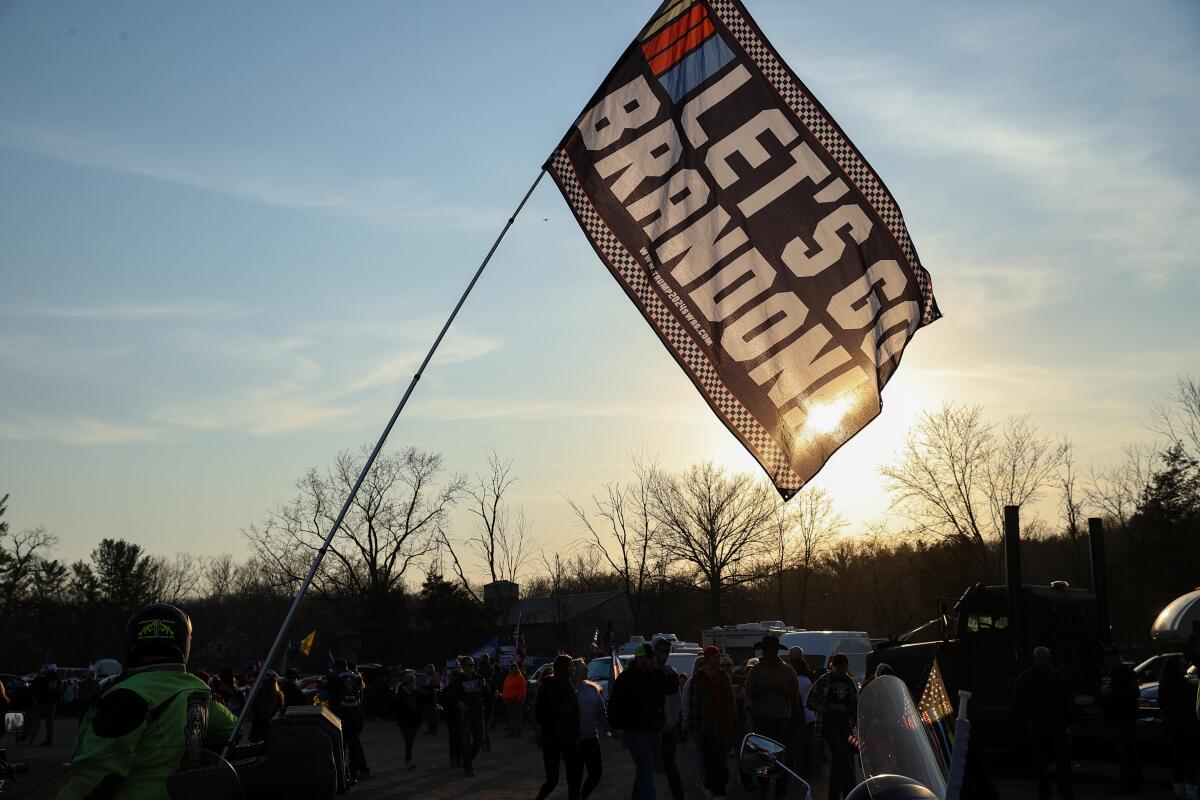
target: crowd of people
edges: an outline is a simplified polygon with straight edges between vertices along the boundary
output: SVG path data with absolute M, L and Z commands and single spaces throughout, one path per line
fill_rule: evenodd
M 828 754 L 828 800 L 842 800 L 856 788 L 853 747 L 860 682 L 845 655 L 837 652 L 815 669 L 798 646 L 783 652 L 779 639 L 767 635 L 757 646 L 760 655 L 739 666 L 716 646 L 705 647 L 685 673 L 671 665 L 672 643 L 663 637 L 636 647 L 632 660 L 606 688 L 588 679 L 588 661 L 561 653 L 533 684 L 517 662 L 501 667 L 488 657 L 459 656 L 441 673 L 430 663 L 423 669 L 375 673 L 370 683 L 347 659 L 334 660 L 322 681 L 301 687 L 297 670 L 210 674 L 185 668 L 190 647 L 190 620 L 180 610 L 157 603 L 133 616 L 128 631 L 125 673 L 101 684 L 93 675 L 72 688 L 52 663 L 37 675 L 23 708 L 15 708 L 0 683 L 0 711 L 23 710 L 46 722 L 46 743 L 53 742 L 55 709 L 84 714 L 69 783 L 60 798 L 72 798 L 136 776 L 148 785 L 166 777 L 167 766 L 139 767 L 137 742 L 164 736 L 185 763 L 194 745 L 172 739 L 184 726 L 160 726 L 158 716 L 171 712 L 174 725 L 187 710 L 170 705 L 181 693 L 203 698 L 207 707 L 204 745 L 218 750 L 233 734 L 236 717 L 245 711 L 245 734 L 253 743 L 267 736 L 273 719 L 291 706 L 324 702 L 340 720 L 351 781 L 371 777 L 361 735 L 368 716 L 394 718 L 402 734 L 405 770 L 417 769 L 417 758 L 474 776 L 479 753 L 490 751 L 492 732 L 504 724 L 508 737 L 523 738 L 529 721 L 545 772 L 536 800 L 550 796 L 564 779 L 568 800 L 587 800 L 604 777 L 602 737 L 619 740 L 633 765 L 633 799 L 654 800 L 656 771 L 664 772 L 672 800 L 686 796 L 678 763 L 689 746 L 700 778 L 696 786 L 709 798 L 724 799 L 735 776 L 744 791 L 781 798 L 789 792 L 787 772 L 767 776 L 742 770 L 735 748 L 747 733 L 761 734 L 786 746 L 780 760 L 806 781 L 819 777 Z M 1012 705 L 1036 773 L 1039 797 L 1050 798 L 1052 769 L 1063 800 L 1073 798 L 1069 732 L 1076 712 L 1074 696 L 1045 646 L 1033 650 L 1033 666 L 1015 678 Z M 1196 686 L 1188 677 L 1182 655 L 1163 661 L 1158 697 L 1171 748 L 1174 790 L 1179 800 L 1195 800 L 1200 736 Z M 1138 714 L 1139 682 L 1116 648 L 1107 648 L 1100 702 L 1120 757 L 1120 791 L 1138 795 L 1143 787 L 1134 730 Z M 447 733 L 444 756 L 417 743 L 423 736 L 436 738 L 443 724 Z M 891 671 L 884 663 L 866 682 Z

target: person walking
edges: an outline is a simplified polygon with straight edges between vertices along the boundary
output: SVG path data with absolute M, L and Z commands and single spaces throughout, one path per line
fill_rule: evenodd
M 1072 772 L 1070 753 L 1069 727 L 1073 719 L 1073 695 L 1066 682 L 1052 665 L 1052 652 L 1044 646 L 1033 649 L 1033 665 L 1018 675 L 1014 683 L 1012 704 L 1015 717 L 1031 754 L 1038 783 L 1039 800 L 1047 800 L 1051 797 L 1050 766 L 1053 761 L 1056 771 L 1060 796 L 1065 800 L 1073 799 Z
M 813 730 L 817 714 L 807 707 L 807 699 L 816 676 L 814 671 L 805 656 L 803 648 L 796 646 L 789 649 L 788 662 L 797 675 L 798 691 L 798 702 L 794 705 L 791 719 L 793 731 L 794 754 L 793 758 L 796 771 L 800 776 L 811 782 L 819 772 L 820 760 L 815 756 Z
M 1164 661 L 1159 678 L 1158 700 L 1172 753 L 1172 784 L 1175 795 L 1179 800 L 1197 800 L 1197 758 L 1200 753 L 1200 720 L 1196 717 L 1200 695 L 1196 688 L 1187 680 L 1183 655 L 1176 654 L 1170 656 Z
M 485 696 L 483 706 L 483 737 L 481 748 L 484 752 L 490 752 L 491 748 L 490 732 L 495 714 L 495 710 L 497 675 L 490 658 L 489 653 L 482 653 L 476 670 L 480 679 L 486 682 Z
M 777 636 L 765 636 L 761 643 L 762 655 L 747 677 L 746 692 L 751 718 L 751 730 L 774 740 L 785 746 L 786 750 L 781 757 L 785 764 L 792 765 L 794 745 L 791 741 L 790 730 L 793 705 L 798 702 L 798 683 L 795 670 L 779 656 L 781 645 Z M 782 771 L 776 779 L 774 797 L 781 798 L 787 794 L 787 775 Z M 760 778 L 760 787 L 764 791 L 769 782 L 768 778 Z
M 521 737 L 523 729 L 524 704 L 526 699 L 528 686 L 526 677 L 520 669 L 519 665 L 515 662 L 510 665 L 508 674 L 503 681 L 502 696 L 509 722 L 509 737 Z
M 679 745 L 682 710 L 681 701 L 681 680 L 678 672 L 668 661 L 671 650 L 671 641 L 661 636 L 654 640 L 653 645 L 657 669 L 671 682 L 664 699 L 664 725 L 662 735 L 662 765 L 667 778 L 672 800 L 684 800 L 682 781 L 677 762 L 677 750 Z
M 364 681 L 359 673 L 352 668 L 346 659 L 340 658 L 334 662 L 334 669 L 325 686 L 329 694 L 329 708 L 341 720 L 344 739 L 349 756 L 350 775 L 352 781 L 368 778 L 370 774 L 361 740 L 361 736 L 365 723 L 363 704 Z
M 424 718 L 426 729 L 426 735 L 436 735 L 438 720 L 438 696 L 440 685 L 440 678 L 434 665 L 427 663 L 418 679 L 418 689 L 426 698 L 423 707 Z
M 1121 654 L 1118 647 L 1109 645 L 1104 651 L 1104 662 L 1106 671 L 1101 684 L 1100 697 L 1105 721 L 1112 730 L 1117 748 L 1121 767 L 1118 789 L 1122 794 L 1140 794 L 1142 790 L 1142 772 L 1135 739 L 1135 729 L 1140 693 L 1136 677 L 1132 669 L 1121 661 Z
M 587 775 L 582 783 L 579 796 L 582 800 L 586 800 L 599 784 L 602 777 L 602 757 L 599 739 L 600 732 L 608 728 L 608 719 L 601 689 L 599 685 L 587 679 L 588 673 L 587 663 L 582 659 L 575 659 L 575 679 L 580 717 L 579 742 L 578 743 L 580 762 Z
M 476 673 L 476 664 L 472 656 L 463 656 L 460 661 L 461 665 L 461 672 L 447 689 L 445 694 L 447 706 L 456 708 L 460 714 L 461 726 L 461 763 L 465 773 L 469 777 L 476 775 L 473 765 L 484 741 L 484 705 L 489 695 L 490 684 Z M 451 736 L 455 735 L 452 728 Z
M 815 681 L 809 693 L 807 706 L 820 714 L 825 741 L 830 751 L 831 762 L 828 789 L 828 800 L 839 800 L 855 789 L 854 773 L 850 741 L 857 711 L 857 687 L 852 677 L 847 656 L 839 652 L 830 657 L 828 664 L 829 669 Z
M 414 670 L 404 670 L 395 689 L 393 707 L 404 741 L 406 769 L 411 770 L 415 768 L 413 754 L 415 739 L 424 719 L 424 706 L 429 697 L 418 690 L 416 674 Z
M 690 735 L 689 716 L 690 688 L 697 674 L 703 669 L 706 657 L 702 654 L 695 657 L 690 673 L 684 682 L 681 692 L 681 715 L 680 719 L 681 735 Z M 703 753 L 698 744 L 695 755 L 699 770 L 696 786 L 703 791 L 704 785 L 704 766 Z
M 553 663 L 553 674 L 545 679 L 539 687 L 536 699 L 535 717 L 542 732 L 542 754 L 546 777 L 537 794 L 537 800 L 545 800 L 556 787 L 559 779 L 560 761 L 566 764 L 568 800 L 575 800 L 579 797 L 581 778 L 581 765 L 579 752 L 580 708 L 573 676 L 575 667 L 570 655 L 559 654 Z
M 639 644 L 635 650 L 632 668 L 625 669 L 611 685 L 608 715 L 614 737 L 622 739 L 635 765 L 636 773 L 633 794 L 633 800 L 656 800 L 656 791 L 654 778 L 655 764 L 662 758 L 662 732 L 665 720 L 663 708 L 666 696 L 674 688 L 667 674 L 657 668 L 654 652 L 648 644 Z
M 448 740 L 450 766 L 454 768 L 462 768 L 463 714 L 456 702 L 451 702 L 450 697 L 451 689 L 461 680 L 463 675 L 461 656 L 454 663 L 446 678 L 446 685 L 438 692 L 444 709 Z
M 729 677 L 720 667 L 721 652 L 718 646 L 711 645 L 705 648 L 703 667 L 694 671 L 688 684 L 688 728 L 699 750 L 703 769 L 703 788 L 716 800 L 724 800 L 730 776 L 726 758 L 733 738 L 735 709 L 732 684 Z
M 32 683 L 32 687 L 35 703 L 35 715 L 44 722 L 46 736 L 41 746 L 49 746 L 53 744 L 54 734 L 54 719 L 57 705 L 63 693 L 63 682 L 57 671 L 57 665 L 51 662 L 42 669 Z

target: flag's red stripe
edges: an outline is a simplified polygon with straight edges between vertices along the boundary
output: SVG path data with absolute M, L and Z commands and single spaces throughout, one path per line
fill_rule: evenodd
M 710 36 L 714 33 L 715 29 L 711 21 L 706 18 L 701 25 L 693 29 L 683 38 L 679 40 L 668 50 L 651 59 L 649 63 L 654 74 L 658 75 L 664 72 L 680 60 L 688 53 L 699 46 Z
M 685 15 L 644 44 L 642 48 L 647 59 L 651 59 L 671 47 L 674 42 L 684 36 L 687 31 L 696 25 L 707 16 L 707 9 L 700 3 L 694 7 Z

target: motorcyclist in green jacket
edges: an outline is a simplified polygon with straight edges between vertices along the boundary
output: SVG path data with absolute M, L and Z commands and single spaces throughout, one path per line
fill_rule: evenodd
M 166 800 L 167 776 L 174 772 L 199 766 L 204 746 L 217 750 L 230 736 L 237 720 L 230 711 L 214 699 L 211 689 L 199 678 L 186 672 L 192 633 L 190 618 L 179 609 L 167 604 L 150 604 L 132 616 L 125 633 L 126 671 L 103 690 L 97 704 L 83 718 L 72 757 L 70 778 L 58 796 L 58 800 Z

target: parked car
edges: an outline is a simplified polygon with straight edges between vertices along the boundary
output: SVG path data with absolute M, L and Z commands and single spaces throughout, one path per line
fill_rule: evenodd
M 1157 683 L 1163 665 L 1166 660 L 1172 656 L 1183 655 L 1180 653 L 1177 652 L 1173 653 L 1166 653 L 1160 654 L 1150 657 L 1133 668 L 1139 684 Z
M 1165 728 L 1158 700 L 1159 682 L 1155 681 L 1142 684 L 1139 688 L 1137 731 L 1138 740 L 1149 742 L 1165 743 L 1167 739 L 1167 732 Z M 1194 665 L 1188 669 L 1186 677 L 1193 687 L 1200 686 L 1200 675 Z
M 592 659 L 588 665 L 588 679 L 600 686 L 602 697 L 606 703 L 609 697 L 609 691 L 612 675 L 612 666 L 611 657 L 605 656 Z M 632 660 L 633 656 L 619 656 L 620 661 L 623 669 L 628 667 Z

